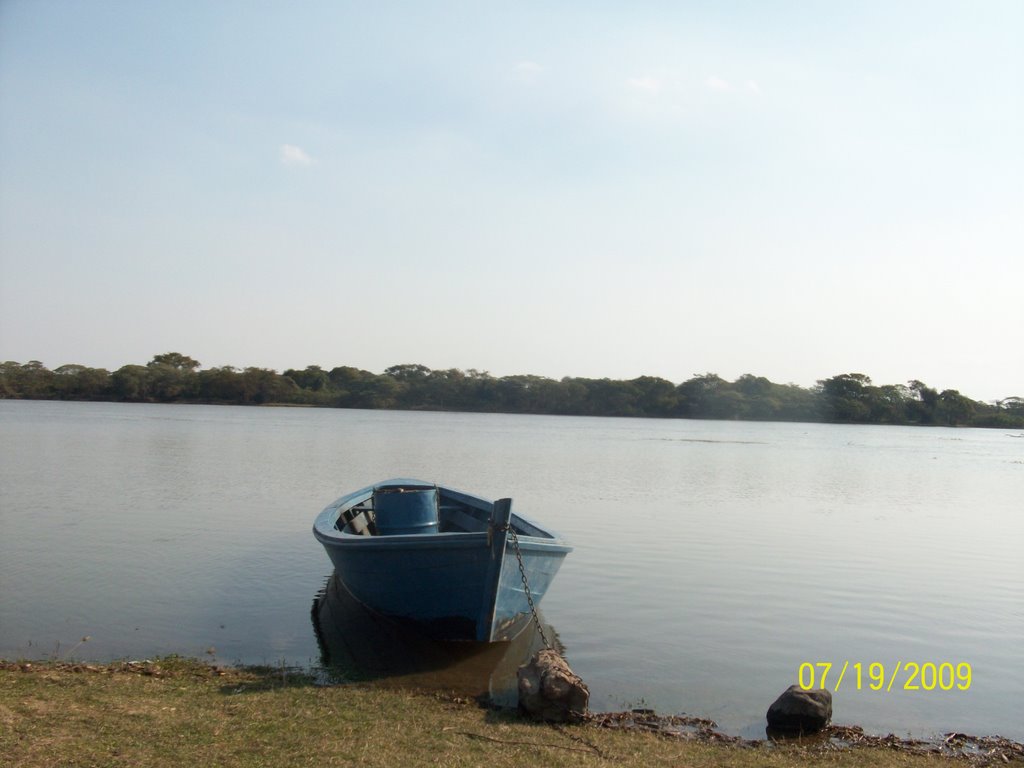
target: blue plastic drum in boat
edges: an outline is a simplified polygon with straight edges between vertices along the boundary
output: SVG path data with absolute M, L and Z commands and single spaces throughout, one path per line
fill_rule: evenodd
M 414 488 L 400 487 L 382 487 L 374 492 L 374 506 L 377 533 L 382 535 L 427 534 L 438 533 L 438 491 L 436 487 L 418 487 Z

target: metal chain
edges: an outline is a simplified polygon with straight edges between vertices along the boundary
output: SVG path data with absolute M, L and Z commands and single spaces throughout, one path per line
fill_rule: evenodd
M 503 528 L 510 534 L 511 540 L 517 560 L 525 595 L 533 617 L 534 624 L 545 647 L 550 650 L 555 650 L 548 640 L 542 626 L 529 584 L 523 560 L 518 537 L 510 523 Z
M 504 528 L 509 534 L 517 560 L 525 595 L 532 614 L 534 625 L 546 649 L 557 651 L 549 641 L 545 633 L 530 589 L 517 533 L 509 523 Z M 580 744 L 593 752 L 602 759 L 610 759 L 610 756 L 588 740 L 582 737 L 569 732 L 556 723 L 550 723 L 551 727 L 565 737 Z M 572 713 L 581 720 L 587 720 L 589 716 L 586 711 L 580 713 Z

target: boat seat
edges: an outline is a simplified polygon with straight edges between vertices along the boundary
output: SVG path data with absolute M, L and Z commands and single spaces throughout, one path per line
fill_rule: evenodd
M 367 516 L 367 510 L 350 510 L 343 515 L 345 522 L 345 527 L 354 534 L 368 536 L 373 535 L 370 522 Z

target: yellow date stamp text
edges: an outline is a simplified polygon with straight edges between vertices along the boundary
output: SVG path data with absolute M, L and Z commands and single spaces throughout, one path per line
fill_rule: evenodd
M 891 692 L 895 690 L 914 691 L 968 691 L 972 681 L 972 668 L 970 663 L 897 661 L 887 665 L 881 662 L 851 662 L 847 660 L 841 664 L 828 662 L 804 662 L 798 668 L 798 684 L 801 689 L 826 688 L 838 692 L 843 684 L 849 689 Z

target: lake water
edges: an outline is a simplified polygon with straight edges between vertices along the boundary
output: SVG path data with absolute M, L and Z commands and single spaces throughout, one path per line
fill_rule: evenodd
M 922 736 L 957 730 L 1024 740 L 1019 709 L 1024 691 L 1024 440 L 1000 430 L 949 429 L 233 407 L 0 401 L 0 657 L 110 659 L 177 653 L 230 662 L 317 665 L 321 657 L 310 617 L 311 602 L 331 574 L 330 562 L 309 531 L 316 513 L 340 494 L 391 476 L 423 477 L 489 497 L 513 496 L 514 508 L 564 534 L 574 546 L 543 606 L 574 670 L 588 682 L 595 711 L 641 706 L 714 718 L 727 733 L 761 737 L 767 707 L 808 662 L 832 662 L 831 689 L 844 662 L 850 665 L 834 701 L 834 722 L 862 724 L 870 732 Z M 902 670 L 890 691 L 869 691 L 869 665 L 878 661 L 890 675 L 897 663 L 971 664 L 970 689 L 904 691 Z M 855 663 L 862 663 L 861 691 L 856 689 Z

